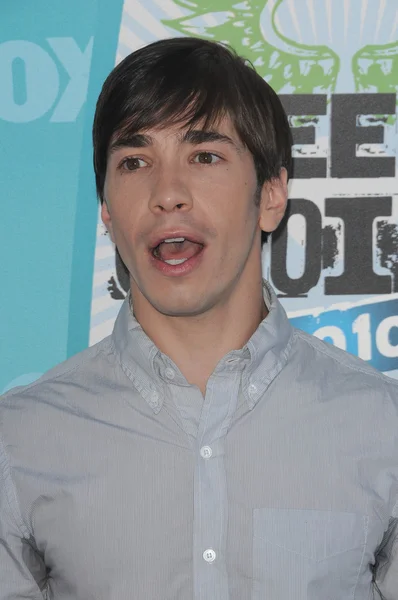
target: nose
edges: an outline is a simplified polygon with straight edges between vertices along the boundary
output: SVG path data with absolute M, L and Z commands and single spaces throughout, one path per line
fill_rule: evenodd
M 153 180 L 152 188 L 149 203 L 149 207 L 151 211 L 156 213 L 165 212 L 189 211 L 192 207 L 193 201 L 189 188 L 188 182 L 184 179 L 183 174 L 169 167 L 159 170 Z

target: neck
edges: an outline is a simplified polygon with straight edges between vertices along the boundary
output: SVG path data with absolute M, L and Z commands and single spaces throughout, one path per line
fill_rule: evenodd
M 204 396 L 207 382 L 219 361 L 230 351 L 241 349 L 250 338 L 268 313 L 263 299 L 261 268 L 255 281 L 246 286 L 244 281 L 240 281 L 227 300 L 202 314 L 185 317 L 168 316 L 157 311 L 142 295 L 133 283 L 131 289 L 135 317 L 145 332 L 159 349 L 163 353 L 170 357 L 190 384 L 199 386 Z

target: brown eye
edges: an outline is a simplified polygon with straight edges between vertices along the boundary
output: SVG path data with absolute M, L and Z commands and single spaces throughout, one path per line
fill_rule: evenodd
M 127 157 L 121 162 L 120 167 L 122 170 L 133 171 L 138 169 L 141 168 L 146 165 L 146 164 L 144 160 L 137 157 Z
M 201 164 L 213 164 L 219 160 L 221 159 L 216 155 L 212 153 L 208 152 L 199 152 L 195 157 L 194 162 L 197 162 Z

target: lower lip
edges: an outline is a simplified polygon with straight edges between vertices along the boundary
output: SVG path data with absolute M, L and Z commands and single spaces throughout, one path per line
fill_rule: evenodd
M 171 265 L 155 257 L 150 252 L 150 256 L 153 266 L 160 271 L 163 275 L 173 277 L 179 277 L 187 275 L 191 272 L 198 267 L 203 258 L 204 252 L 204 247 L 198 253 L 183 263 L 176 265 Z

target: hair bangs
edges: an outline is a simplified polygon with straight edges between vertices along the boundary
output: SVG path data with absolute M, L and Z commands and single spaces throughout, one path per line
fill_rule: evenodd
M 172 87 L 169 80 L 165 90 L 159 81 L 145 97 L 135 97 L 133 101 L 128 103 L 127 114 L 113 134 L 112 141 L 116 141 L 122 138 L 127 138 L 131 135 L 151 129 L 160 129 L 179 125 L 183 128 L 189 130 L 195 129 L 208 130 L 217 125 L 224 117 L 229 116 L 235 121 L 235 115 L 231 114 L 232 108 L 229 95 L 223 92 L 224 88 L 220 83 L 210 86 L 204 78 L 193 82 L 182 77 L 180 81 L 176 81 L 176 85 Z

